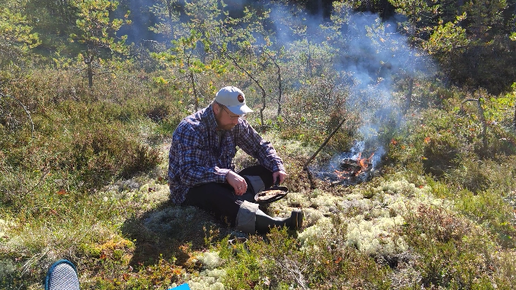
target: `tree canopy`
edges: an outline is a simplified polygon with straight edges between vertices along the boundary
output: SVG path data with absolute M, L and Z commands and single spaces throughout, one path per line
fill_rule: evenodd
M 359 2 L 353 1 L 324 1 L 317 5 L 315 1 L 223 1 L 208 0 L 202 1 L 161 0 L 151 3 L 135 0 L 112 1 L 108 0 L 38 1 L 18 1 L 4 0 L 5 4 L 0 11 L 1 39 L 0 47 L 3 65 L 28 52 L 51 59 L 57 56 L 74 57 L 81 54 L 83 59 L 93 59 L 100 53 L 122 53 L 129 38 L 136 47 L 159 41 L 164 47 L 176 47 L 169 54 L 186 53 L 177 51 L 185 39 L 201 33 L 192 45 L 201 62 L 208 61 L 213 63 L 217 58 L 215 48 L 230 51 L 239 47 L 258 57 L 263 53 L 253 47 L 271 46 L 271 51 L 279 51 L 284 45 L 286 40 L 314 43 L 313 37 L 325 35 L 337 41 L 338 30 L 353 28 L 357 18 L 346 17 L 346 13 L 377 13 L 382 16 L 381 20 L 394 26 L 397 33 L 407 36 L 412 46 L 432 56 L 439 64 L 445 79 L 454 84 L 474 89 L 482 87 L 496 94 L 509 90 L 516 76 L 514 66 L 515 60 L 515 3 L 511 1 L 415 1 L 399 0 Z M 333 27 L 334 35 L 318 26 Z M 321 46 L 329 42 L 323 39 L 316 39 Z M 189 62 L 192 69 L 193 62 L 190 52 Z M 234 63 L 227 58 L 224 65 Z M 342 15 L 342 7 L 349 11 Z

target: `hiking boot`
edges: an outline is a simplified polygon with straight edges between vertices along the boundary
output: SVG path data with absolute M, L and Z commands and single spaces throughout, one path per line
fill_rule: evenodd
M 256 232 L 261 234 L 265 234 L 269 232 L 272 227 L 281 227 L 285 226 L 291 230 L 298 230 L 302 227 L 303 219 L 303 212 L 300 210 L 296 210 L 292 211 L 290 218 L 275 218 L 271 217 L 259 209 L 256 213 L 256 220 L 255 224 Z
M 301 229 L 301 228 L 303 224 L 304 215 L 302 211 L 298 209 L 293 211 L 292 210 L 291 216 L 288 220 L 287 225 L 289 229 L 297 231 L 297 230 Z

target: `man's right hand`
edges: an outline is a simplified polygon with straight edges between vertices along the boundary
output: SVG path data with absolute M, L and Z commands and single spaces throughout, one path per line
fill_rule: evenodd
M 248 185 L 244 178 L 238 174 L 230 170 L 226 176 L 226 178 L 227 182 L 233 187 L 236 195 L 243 195 L 247 190 Z

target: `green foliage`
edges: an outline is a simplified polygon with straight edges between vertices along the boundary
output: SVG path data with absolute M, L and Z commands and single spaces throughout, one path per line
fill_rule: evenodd
M 116 42 L 112 34 L 115 33 L 125 24 L 123 20 L 119 19 L 110 19 L 109 13 L 117 9 L 118 2 L 103 0 L 81 0 L 79 1 L 71 2 L 71 6 L 77 10 L 77 18 L 76 23 L 79 33 L 74 33 L 70 35 L 71 39 L 85 45 L 90 49 L 94 50 L 104 47 L 109 48 L 115 52 L 122 52 L 124 48 L 123 41 L 126 37 L 122 37 L 122 42 Z
M 122 36 L 115 40 L 116 34 L 122 25 L 131 23 L 127 20 L 117 19 L 110 16 L 111 12 L 116 10 L 119 2 L 107 0 L 80 0 L 69 3 L 76 11 L 77 18 L 76 22 L 77 32 L 70 34 L 70 42 L 76 41 L 83 46 L 85 55 L 79 54 L 78 58 L 86 64 L 89 87 L 93 87 L 93 77 L 94 73 L 93 64 L 98 61 L 101 65 L 103 58 L 109 59 L 115 54 L 127 54 L 127 48 L 125 41 L 128 36 Z M 128 17 L 127 13 L 124 17 Z
M 39 44 L 38 39 L 38 35 L 32 32 L 32 28 L 26 18 L 19 12 L 13 12 L 7 7 L 3 7 L 0 11 L 0 35 L 2 39 L 1 47 L 4 54 L 7 53 L 7 46 L 12 45 L 16 48 L 24 52 L 28 51 L 30 48 L 34 48 Z
M 515 71 L 507 68 L 503 62 L 490 60 L 503 58 L 505 61 L 512 62 L 514 57 L 513 51 L 515 44 L 510 38 L 510 34 L 514 32 L 514 27 L 509 24 L 513 22 L 514 13 L 507 13 L 510 8 L 507 1 L 466 1 L 460 4 L 455 1 L 404 1 L 390 0 L 400 14 L 407 16 L 407 21 L 402 23 L 403 28 L 416 44 L 435 56 L 441 65 L 444 72 L 452 81 L 468 86 L 486 88 L 491 94 L 498 94 L 508 91 L 513 82 Z
M 263 26 L 263 22 L 267 15 L 265 11 L 258 14 L 255 10 L 245 9 L 242 17 L 236 18 L 230 16 L 226 4 L 221 1 L 207 0 L 186 3 L 184 9 L 184 16 L 189 18 L 189 22 L 173 22 L 174 26 L 164 31 L 173 30 L 172 46 L 168 51 L 153 54 L 154 58 L 166 65 L 168 73 L 166 79 L 172 76 L 187 84 L 187 91 L 193 98 L 194 110 L 198 109 L 200 105 L 212 99 L 204 96 L 213 96 L 220 86 L 214 86 L 213 82 L 206 80 L 213 76 L 223 76 L 228 79 L 232 73 L 239 74 L 234 70 L 240 70 L 256 81 L 262 73 L 256 71 L 257 61 L 251 59 L 255 57 L 254 49 L 262 50 L 262 45 L 257 43 L 256 34 L 265 35 Z M 265 16 L 257 16 L 263 13 Z
M 461 53 L 463 47 L 466 47 L 469 43 L 466 34 L 466 30 L 460 26 L 460 22 L 466 18 L 465 14 L 456 17 L 458 18 L 453 22 L 448 22 L 444 24 L 441 24 L 435 28 L 435 32 L 430 36 L 430 38 L 424 45 L 425 50 L 429 52 L 430 55 L 436 54 L 441 55 L 446 54 L 457 53 Z
M 36 130 L 35 136 L 31 139 L 30 124 L 25 111 L 11 98 L 2 101 L 3 112 L 2 117 L 2 153 L 10 156 L 2 160 L 5 177 L 5 198 L 21 201 L 25 196 L 16 197 L 13 191 L 21 190 L 31 178 L 45 178 L 46 174 L 56 171 L 67 177 L 66 185 L 78 190 L 91 191 L 101 187 L 114 178 L 127 178 L 139 172 L 149 170 L 161 161 L 158 151 L 138 139 L 138 132 L 133 129 L 120 130 L 123 124 L 130 124 L 136 120 L 162 122 L 172 111 L 169 107 L 161 105 L 167 101 L 148 102 L 143 107 L 140 101 L 118 99 L 119 104 L 108 101 L 110 95 L 104 95 L 106 101 L 91 104 L 87 90 L 81 92 L 81 86 L 73 83 L 78 79 L 70 78 L 71 83 L 50 82 L 54 77 L 50 71 L 44 71 L 41 75 L 35 74 L 25 82 L 14 83 L 10 90 L 22 104 L 25 103 L 30 109 Z M 122 87 L 127 90 L 140 91 L 136 83 L 127 82 Z M 108 83 L 106 88 L 110 91 L 118 86 Z M 25 86 L 30 85 L 35 91 L 27 90 Z M 99 93 L 102 94 L 103 85 L 99 84 Z M 34 98 L 32 93 L 43 92 Z M 16 178 L 20 175 L 26 174 L 26 178 Z M 111 98 L 117 99 L 116 95 L 112 93 Z M 79 98 L 85 101 L 70 100 Z M 61 77 L 58 72 L 55 77 Z
M 516 126 L 516 82 L 512 86 L 512 91 L 502 95 L 495 97 L 489 98 L 489 101 L 485 103 L 485 108 L 486 122 L 491 124 L 495 124 L 499 123 L 503 126 L 502 128 L 509 132 L 511 131 L 506 129 L 508 128 Z M 509 137 L 504 136 L 506 140 Z M 499 134 L 503 134 L 501 131 Z
M 493 233 L 500 243 L 506 247 L 514 247 L 516 244 L 514 238 L 516 234 L 516 229 L 507 221 L 511 219 L 512 209 L 503 199 L 503 195 L 495 191 L 485 191 L 478 195 L 474 195 L 468 192 L 463 192 L 460 196 L 460 198 L 457 203 L 457 208 L 464 213 L 473 217 L 478 223 L 483 224 L 489 223 L 487 226 Z
M 7 5 L 0 8 L 0 68 L 2 68 L 2 72 L 0 75 L 0 79 L 8 77 L 8 71 L 26 61 L 25 57 L 30 50 L 38 46 L 41 42 L 37 33 L 33 32 L 33 28 L 25 15 L 18 11 L 17 11 L 19 7 Z
M 321 239 L 312 244 L 304 245 L 305 249 L 301 249 L 300 242 L 283 230 L 274 229 L 264 242 L 260 237 L 253 237 L 246 242 L 221 249 L 221 257 L 227 260 L 227 272 L 224 284 L 232 289 L 248 288 L 265 289 L 271 289 L 308 288 L 329 289 L 333 286 L 338 285 L 342 287 L 388 289 L 390 284 L 383 279 L 388 272 L 387 268 L 377 265 L 372 258 L 365 256 L 352 247 L 342 247 L 345 230 L 336 220 L 335 230 L 328 239 Z M 376 272 L 374 276 L 370 275 L 371 271 Z
M 46 57 L 52 55 L 54 51 L 57 55 L 64 55 L 67 57 L 71 57 L 75 56 L 78 48 L 68 41 L 69 35 L 76 30 L 75 22 L 77 18 L 75 9 L 72 5 L 72 1 L 63 1 L 41 0 L 39 1 L 24 1 L 26 6 L 23 10 L 26 14 L 31 24 L 40 37 L 41 43 L 36 52 Z
M 448 289 L 479 288 L 490 284 L 489 272 L 493 265 L 494 257 L 489 254 L 494 244 L 487 235 L 463 218 L 448 212 L 442 208 L 424 207 L 419 207 L 416 212 L 409 214 L 406 218 L 406 223 L 402 230 L 402 234 L 411 237 L 408 242 L 422 258 L 414 265 L 421 274 L 423 287 L 443 287 Z M 483 255 L 477 255 L 472 253 L 483 253 Z
M 137 141 L 127 140 L 116 127 L 120 126 L 115 123 L 114 127 L 109 126 L 105 126 L 89 129 L 85 132 L 76 132 L 72 137 L 70 157 L 60 167 L 63 169 L 73 170 L 79 175 L 81 180 L 84 182 L 83 187 L 90 190 L 105 184 L 114 177 L 118 177 L 127 178 L 141 171 L 149 170 L 159 163 L 160 159 L 158 151 L 151 149 Z

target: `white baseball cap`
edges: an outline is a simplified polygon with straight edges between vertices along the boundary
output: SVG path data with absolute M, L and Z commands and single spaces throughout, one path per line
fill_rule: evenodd
M 238 115 L 242 115 L 248 113 L 253 112 L 246 104 L 245 100 L 245 96 L 243 92 L 239 89 L 233 86 L 226 86 L 219 90 L 216 95 L 215 100 L 216 102 L 225 106 L 232 112 Z

